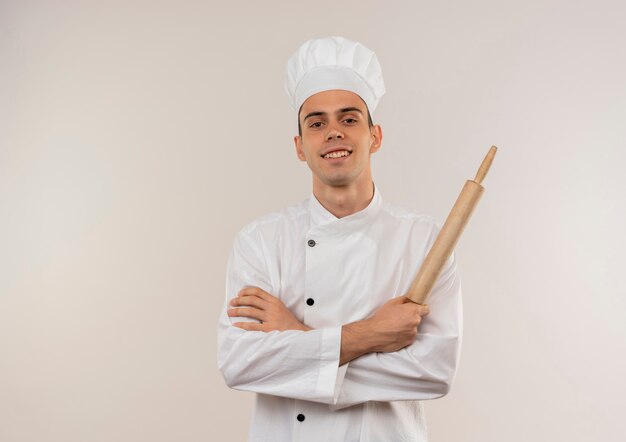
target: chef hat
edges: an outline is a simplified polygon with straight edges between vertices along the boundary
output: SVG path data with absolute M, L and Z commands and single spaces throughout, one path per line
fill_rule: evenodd
M 360 43 L 351 41 L 341 37 L 330 37 L 310 40 L 304 43 L 288 61 L 285 86 L 292 107 L 298 111 L 305 100 L 318 92 L 337 89 L 351 91 L 360 96 L 366 104 L 372 114 L 385 90 L 381 67 L 374 52 Z

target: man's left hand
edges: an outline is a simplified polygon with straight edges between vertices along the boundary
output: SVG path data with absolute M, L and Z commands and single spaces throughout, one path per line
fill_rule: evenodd
M 276 297 L 257 287 L 249 287 L 241 290 L 236 298 L 234 298 L 230 301 L 230 305 L 235 308 L 229 309 L 227 313 L 229 317 L 245 317 L 259 320 L 261 323 L 253 322 L 239 322 L 233 323 L 234 326 L 251 331 L 259 331 L 268 332 L 276 330 L 282 331 L 289 330 L 295 330 L 308 331 L 313 329 L 301 323 L 285 305 Z

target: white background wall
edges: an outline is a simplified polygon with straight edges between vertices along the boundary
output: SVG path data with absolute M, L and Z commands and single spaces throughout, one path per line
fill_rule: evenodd
M 227 390 L 216 367 L 215 322 L 222 304 L 225 263 L 234 234 L 254 217 L 306 198 L 311 184 L 307 167 L 296 160 L 291 143 L 297 123 L 282 90 L 284 63 L 301 42 L 313 37 L 340 35 L 361 41 L 378 53 L 389 89 L 375 116 L 385 133 L 383 148 L 374 158 L 375 179 L 386 199 L 432 214 L 443 221 L 465 179 L 471 177 L 490 144 L 500 146 L 481 204 L 458 249 L 465 293 L 466 323 L 462 363 L 451 395 L 426 405 L 432 442 L 622 441 L 626 430 L 626 346 L 624 260 L 626 113 L 626 4 L 622 1 L 418 1 L 390 2 L 62 1 L 6 0 L 0 1 L 0 440 L 9 442 L 62 441 L 244 441 L 252 403 L 251 394 Z

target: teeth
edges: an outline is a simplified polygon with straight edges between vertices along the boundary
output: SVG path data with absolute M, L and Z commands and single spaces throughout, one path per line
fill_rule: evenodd
M 346 150 L 342 150 L 344 151 L 337 151 L 329 153 L 323 156 L 323 158 L 338 158 L 348 156 L 350 153 Z

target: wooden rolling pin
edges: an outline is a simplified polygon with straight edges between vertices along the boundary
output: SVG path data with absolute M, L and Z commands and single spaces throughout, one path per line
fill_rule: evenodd
M 434 243 L 419 270 L 407 295 L 407 299 L 422 305 L 426 300 L 453 250 L 484 190 L 481 184 L 487 173 L 495 156 L 497 150 L 497 146 L 492 146 L 481 164 L 474 180 L 467 180 L 463 188 Z

